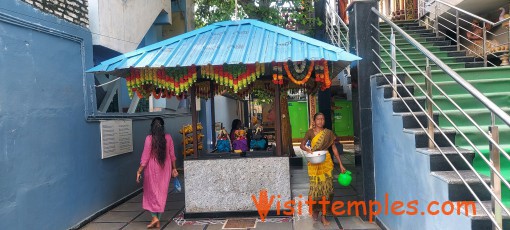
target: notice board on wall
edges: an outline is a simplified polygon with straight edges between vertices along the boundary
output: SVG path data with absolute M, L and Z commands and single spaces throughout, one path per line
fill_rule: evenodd
M 108 121 L 100 121 L 101 142 L 102 158 L 103 159 L 126 153 L 133 152 L 132 124 L 132 120 L 110 120 Z

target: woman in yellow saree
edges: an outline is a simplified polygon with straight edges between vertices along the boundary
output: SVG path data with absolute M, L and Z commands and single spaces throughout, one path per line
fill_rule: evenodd
M 310 187 L 308 195 L 313 200 L 318 202 L 324 198 L 331 204 L 333 196 L 333 181 L 332 172 L 334 165 L 329 153 L 328 153 L 324 162 L 319 164 L 314 164 L 308 163 L 308 171 L 310 182 Z M 346 171 L 340 159 L 338 151 L 334 144 L 335 140 L 335 135 L 331 130 L 324 128 L 325 119 L 324 114 L 320 113 L 314 114 L 314 126 L 312 129 L 308 130 L 300 146 L 301 149 L 309 153 L 315 151 L 326 150 L 330 147 L 332 147 L 333 153 L 339 164 L 341 173 Z M 323 205 L 313 205 L 313 211 L 312 216 L 314 220 L 318 220 L 318 216 L 321 211 Z M 322 213 L 321 221 L 326 226 L 330 224 L 326 217 L 326 213 Z M 309 140 L 311 143 L 311 148 L 307 148 L 306 144 Z M 331 211 L 331 206 L 328 205 L 326 210 Z

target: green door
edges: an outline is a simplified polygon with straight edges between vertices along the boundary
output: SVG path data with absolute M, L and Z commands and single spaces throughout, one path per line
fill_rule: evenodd
M 290 120 L 292 132 L 292 137 L 293 139 L 298 138 L 303 138 L 305 134 L 308 129 L 308 115 L 307 102 L 305 101 L 299 101 L 295 102 L 290 102 L 288 103 Z
M 333 119 L 333 123 L 334 131 L 337 136 L 353 136 L 353 119 L 352 102 L 345 100 L 334 100 L 335 105 L 332 113 L 334 114 Z

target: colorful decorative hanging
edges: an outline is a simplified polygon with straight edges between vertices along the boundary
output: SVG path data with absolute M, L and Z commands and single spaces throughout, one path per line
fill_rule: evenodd
M 213 80 L 216 83 L 221 86 L 227 86 L 233 89 L 236 94 L 240 90 L 244 89 L 258 78 L 265 73 L 265 68 L 263 64 L 255 63 L 257 64 L 227 64 L 220 66 L 216 66 L 210 65 L 201 67 L 201 74 L 204 78 Z
M 197 74 L 195 65 L 189 67 L 159 68 L 148 68 L 140 69 L 130 68 L 130 74 L 126 77 L 129 96 L 132 98 L 135 92 L 139 98 L 147 97 L 151 95 L 158 99 L 162 97 L 166 98 L 174 95 L 178 95 L 188 90 L 191 85 L 197 80 Z
M 331 81 L 329 76 L 328 63 L 326 60 L 322 59 L 321 59 L 315 67 L 315 81 L 319 83 L 322 83 L 321 87 L 321 91 L 322 90 L 328 89 L 331 85 Z
M 196 83 L 195 85 L 196 89 L 196 93 L 197 97 L 207 100 L 211 97 L 211 86 L 210 82 L 205 81 L 205 82 Z M 213 91 L 214 95 L 217 95 L 221 93 L 219 90 L 219 85 L 215 84 L 213 84 Z
M 283 64 L 281 63 L 272 62 L 272 68 L 273 72 L 272 79 L 273 83 L 276 84 L 283 85 Z
M 308 61 L 300 62 L 293 62 L 289 61 L 285 63 L 283 63 L 287 76 L 294 84 L 298 85 L 302 85 L 306 83 L 308 81 L 312 74 L 312 72 L 314 68 L 314 62 L 313 60 L 309 62 Z M 289 62 L 294 67 L 290 68 L 289 67 Z M 304 71 L 307 70 L 306 72 Z
M 287 62 L 281 63 L 272 62 L 272 82 L 275 84 L 284 85 L 283 72 L 284 70 L 287 77 L 293 84 L 284 84 L 289 85 L 289 88 L 293 88 L 298 87 L 306 88 L 308 91 L 319 88 L 322 90 L 328 89 L 331 85 L 331 80 L 329 75 L 328 64 L 326 60 L 322 59 L 318 61 Z M 315 80 L 313 84 L 308 84 L 310 83 L 309 79 L 311 78 L 313 71 L 315 75 Z

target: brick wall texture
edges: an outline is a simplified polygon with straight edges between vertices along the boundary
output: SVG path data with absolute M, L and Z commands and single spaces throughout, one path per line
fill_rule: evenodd
M 88 17 L 87 0 L 21 0 L 43 11 L 54 15 L 67 21 L 80 25 L 84 27 L 88 27 L 89 22 Z

